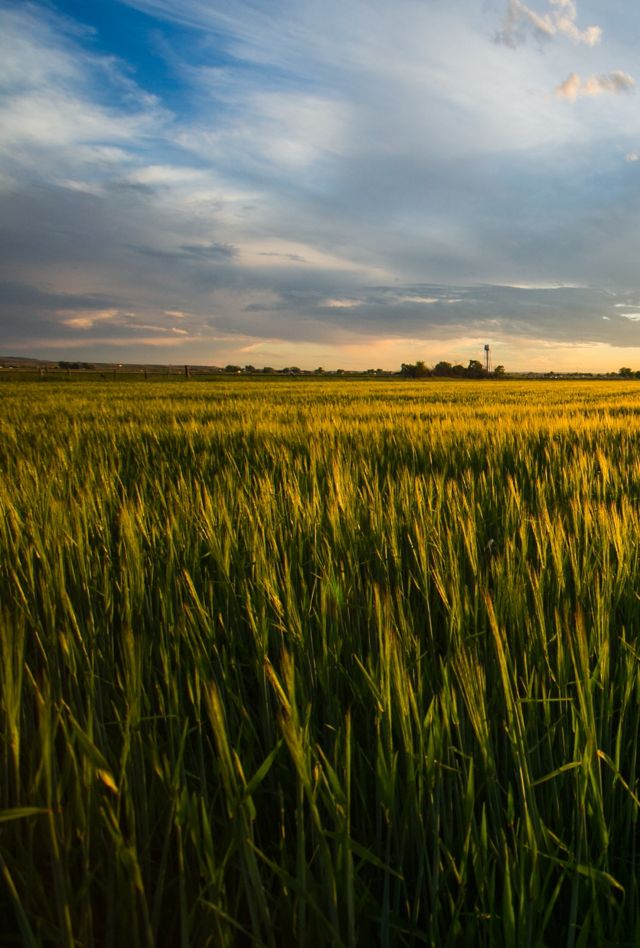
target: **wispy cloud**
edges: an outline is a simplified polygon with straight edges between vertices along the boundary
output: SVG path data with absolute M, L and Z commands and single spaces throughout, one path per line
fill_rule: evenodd
M 97 323 L 106 322 L 117 320 L 121 313 L 116 309 L 102 310 L 79 311 L 69 310 L 57 310 L 56 315 L 61 317 L 61 321 L 64 326 L 75 329 L 92 329 Z
M 567 36 L 575 43 L 592 47 L 599 43 L 602 35 L 602 27 L 593 25 L 581 30 L 577 24 L 577 3 L 573 0 L 549 0 L 550 7 L 540 14 L 520 0 L 509 0 L 502 28 L 496 35 L 495 41 L 514 48 L 527 40 L 527 36 L 532 36 L 539 41 L 548 41 L 559 35 Z
M 115 58 L 87 48 L 91 32 L 47 8 L 26 1 L 23 5 L 8 5 L 2 12 L 2 32 L 0 36 L 0 124 L 3 130 L 0 142 L 0 159 L 19 177 L 28 169 L 32 174 L 81 190 L 90 190 L 89 181 L 107 177 L 136 163 L 134 149 L 156 137 L 171 117 L 155 97 L 135 84 L 125 64 Z
M 589 26 L 582 30 L 576 26 L 577 12 L 577 4 L 572 0 L 550 0 L 552 6 L 557 8 L 551 15 L 558 33 L 566 35 L 576 43 L 582 43 L 588 46 L 594 46 L 599 43 L 602 35 L 602 27 L 593 25 Z
M 179 346 L 184 359 L 222 364 L 239 360 L 232 337 L 257 348 L 271 364 L 303 364 L 304 346 L 345 345 L 365 350 L 391 338 L 384 365 L 415 356 L 405 340 L 442 338 L 443 355 L 452 350 L 446 340 L 498 334 L 565 340 L 614 338 L 630 345 L 639 327 L 614 309 L 603 322 L 604 300 L 586 284 L 628 288 L 622 313 L 637 312 L 638 183 L 622 161 L 640 160 L 640 125 L 634 99 L 613 93 L 633 90 L 632 76 L 611 70 L 597 42 L 609 36 L 620 66 L 631 71 L 640 9 L 622 13 L 601 5 L 596 27 L 579 0 L 457 0 L 456 4 L 402 0 L 326 0 L 321 12 L 315 0 L 179 0 L 103 0 L 125 18 L 146 14 L 158 42 L 114 40 L 55 11 L 67 7 L 91 23 L 100 4 L 72 4 L 62 0 L 0 0 L 4 18 L 0 49 L 0 268 L 7 276 L 0 303 L 4 346 L 73 346 L 95 360 L 98 346 L 125 346 L 142 361 L 145 346 Z M 501 42 L 513 46 L 529 41 L 517 56 L 491 43 L 491 6 L 506 14 Z M 568 108 L 564 102 L 607 93 L 607 108 Z M 555 85 L 575 69 L 559 88 L 556 107 L 549 107 Z M 534 39 L 550 41 L 541 56 Z
M 583 81 L 579 74 L 573 72 L 560 84 L 555 88 L 555 95 L 574 103 L 578 97 L 594 97 L 604 94 L 614 94 L 627 93 L 635 89 L 635 78 L 620 69 L 605 75 L 594 75 Z
M 320 303 L 321 306 L 332 309 L 351 309 L 363 305 L 364 300 L 354 299 L 343 299 L 336 298 L 332 299 L 328 299 Z
M 425 305 L 431 305 L 442 302 L 441 298 L 434 296 L 426 296 L 409 294 L 404 296 L 399 296 L 399 302 L 404 303 L 415 303 Z

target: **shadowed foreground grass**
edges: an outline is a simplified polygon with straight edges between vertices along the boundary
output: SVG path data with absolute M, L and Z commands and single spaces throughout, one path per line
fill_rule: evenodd
M 0 438 L 0 921 L 4 945 L 119 946 L 537 946 L 638 945 L 640 941 L 638 858 L 640 683 L 640 388 L 632 384 L 245 383 L 196 383 L 3 387 Z

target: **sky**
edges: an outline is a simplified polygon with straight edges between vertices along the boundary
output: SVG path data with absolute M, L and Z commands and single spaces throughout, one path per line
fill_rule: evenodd
M 0 0 L 0 354 L 92 361 L 398 369 L 402 362 L 469 362 L 491 345 L 493 360 L 514 371 L 610 371 L 625 365 L 640 369 L 640 5 L 619 0 L 220 0 Z

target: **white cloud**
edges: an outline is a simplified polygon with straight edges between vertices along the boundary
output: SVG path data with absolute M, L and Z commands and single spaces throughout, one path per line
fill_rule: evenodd
M 640 152 L 636 151 L 631 151 L 625 155 L 625 161 L 632 163 L 640 161 Z
M 427 297 L 418 295 L 404 295 L 399 297 L 399 302 L 405 302 L 416 303 L 424 305 L 432 305 L 440 302 L 440 298 L 431 296 Z
M 61 317 L 62 324 L 68 327 L 78 329 L 91 329 L 96 323 L 107 322 L 115 320 L 121 315 L 118 309 L 108 309 L 106 310 L 76 311 L 72 310 L 58 310 L 56 314 Z
M 329 299 L 321 303 L 321 306 L 332 309 L 351 309 L 363 305 L 363 301 L 354 299 L 343 299 L 336 298 L 332 299 Z
M 366 273 L 380 278 L 385 274 L 377 268 L 368 267 L 357 260 L 337 253 L 328 252 L 313 245 L 273 238 L 269 240 L 257 242 L 250 240 L 243 241 L 238 248 L 238 259 L 242 265 L 258 269 L 289 269 L 293 268 L 306 269 L 316 268 L 336 272 L 359 272 L 363 277 Z
M 143 353 L 145 347 L 157 347 L 170 348 L 176 346 L 182 346 L 186 343 L 192 341 L 191 338 L 168 336 L 134 336 L 129 335 L 121 337 L 110 336 L 100 337 L 92 337 L 90 343 L 94 351 L 110 347 L 125 348 L 131 350 L 132 346 L 140 346 Z M 44 338 L 40 339 L 36 338 L 30 339 L 26 344 L 13 342 L 13 347 L 31 352 L 35 351 L 58 350 L 86 349 L 88 343 L 85 337 L 63 338 L 58 339 Z
M 5 130 L 3 134 L 3 149 L 9 149 L 41 147 L 54 149 L 58 147 L 70 148 L 85 143 L 96 143 L 96 150 L 92 157 L 100 161 L 113 162 L 114 157 L 122 158 L 126 153 L 115 149 L 105 150 L 99 143 L 105 140 L 128 141 L 144 133 L 145 117 L 140 115 L 130 117 L 115 113 L 83 100 L 79 96 L 52 88 L 44 92 L 29 93 L 7 97 L 0 108 L 0 120 Z
M 591 76 L 585 83 L 582 92 L 583 95 L 591 95 L 596 96 L 608 92 L 614 93 L 627 92 L 635 88 L 635 80 L 631 75 L 621 70 L 617 70 L 607 75 Z
M 519 0 L 509 0 L 502 30 L 496 36 L 497 41 L 514 48 L 525 40 L 529 33 L 541 41 L 553 39 L 558 33 L 567 36 L 576 43 L 592 47 L 599 43 L 602 35 L 602 29 L 598 26 L 590 26 L 581 30 L 577 25 L 577 4 L 572 0 L 549 0 L 550 8 L 540 14 Z
M 588 46 L 594 46 L 599 43 L 602 35 L 602 29 L 598 26 L 590 26 L 581 31 L 576 25 L 577 13 L 577 3 L 573 0 L 550 0 L 551 5 L 557 7 L 557 11 L 552 15 L 558 32 L 565 34 L 577 43 L 583 43 Z
M 32 88 L 45 87 L 52 82 L 59 83 L 76 82 L 82 80 L 82 68 L 78 60 L 68 55 L 68 49 L 58 34 L 53 17 L 48 11 L 25 4 L 22 9 L 8 7 L 2 10 L 2 35 L 0 41 L 0 86 L 7 90 L 22 88 L 26 80 Z
M 322 163 L 342 153 L 349 129 L 349 109 L 347 104 L 329 96 L 296 91 L 268 90 L 256 88 L 255 82 L 242 77 L 236 80 L 228 76 L 224 83 L 216 83 L 208 69 L 193 70 L 190 77 L 201 90 L 210 87 L 220 110 L 214 120 L 206 112 L 185 123 L 177 135 L 177 142 L 183 148 L 196 154 L 201 161 L 221 167 L 228 165 L 236 171 L 252 174 L 281 176 L 288 173 L 306 174 L 315 167 L 315 177 L 306 179 L 309 183 L 317 179 Z
M 196 168 L 181 166 L 151 164 L 136 169 L 127 175 L 126 180 L 133 184 L 139 184 L 151 186 L 173 186 L 201 184 L 209 180 L 206 172 Z
M 573 72 L 554 90 L 557 97 L 573 102 L 580 97 L 595 97 L 606 93 L 617 94 L 629 92 L 635 88 L 635 79 L 627 73 L 621 70 L 617 70 L 607 75 L 594 75 L 583 81 L 578 73 Z
M 56 314 L 60 319 L 61 324 L 70 329 L 86 331 L 93 330 L 99 326 L 103 327 L 108 324 L 120 331 L 124 330 L 136 335 L 144 331 L 156 333 L 162 338 L 170 334 L 181 337 L 192 335 L 188 330 L 174 326 L 168 327 L 143 321 L 139 315 L 134 312 L 113 308 L 100 310 L 57 310 Z M 180 318 L 179 312 L 163 314 Z
M 26 3 L 3 10 L 3 27 L 0 36 L 0 155 L 8 165 L 76 190 L 95 191 L 95 180 L 107 179 L 120 169 L 137 161 L 134 150 L 157 135 L 170 117 L 156 99 L 133 82 L 124 63 L 115 58 L 89 50 L 81 43 L 91 32 L 42 7 Z
M 559 98 L 566 98 L 568 101 L 575 102 L 580 92 L 582 85 L 581 77 L 575 72 L 570 74 L 564 82 L 558 85 L 555 90 L 555 95 Z

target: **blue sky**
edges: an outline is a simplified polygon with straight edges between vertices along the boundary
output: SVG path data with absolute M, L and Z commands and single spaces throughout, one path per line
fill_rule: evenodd
M 486 341 L 508 369 L 608 369 L 640 364 L 640 120 L 638 106 L 640 10 L 622 0 L 455 0 L 232 0 L 57 0 L 0 2 L 0 353 L 44 357 L 148 362 L 397 368 L 402 361 L 479 358 Z

